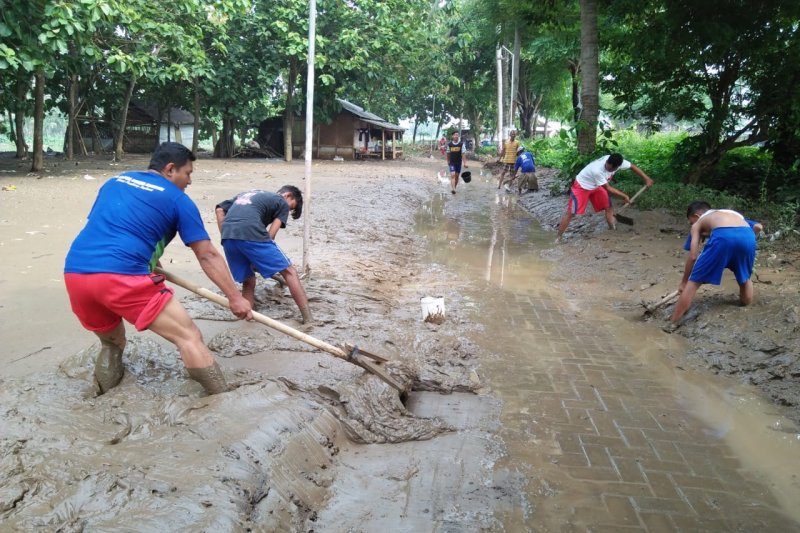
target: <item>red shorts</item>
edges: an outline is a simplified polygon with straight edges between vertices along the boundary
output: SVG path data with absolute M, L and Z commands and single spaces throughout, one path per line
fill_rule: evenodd
M 577 182 L 573 183 L 570 193 L 570 198 L 568 206 L 568 210 L 573 214 L 584 214 L 587 206 L 590 201 L 595 212 L 603 211 L 611 206 L 607 190 L 603 187 L 598 187 L 592 190 L 583 189 Z
M 72 273 L 64 273 L 65 283 L 73 311 L 77 316 L 84 328 L 91 331 L 101 333 L 109 332 L 119 325 L 122 318 L 133 324 L 138 331 L 146 330 L 167 304 L 175 291 L 164 284 L 164 276 L 155 274 L 145 275 L 128 275 L 105 273 L 84 274 Z

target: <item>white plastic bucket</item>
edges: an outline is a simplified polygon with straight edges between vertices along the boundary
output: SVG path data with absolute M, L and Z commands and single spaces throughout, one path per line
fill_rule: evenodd
M 444 319 L 445 315 L 444 297 L 423 297 L 420 299 L 422 314 L 422 318 L 424 322 L 432 315 L 440 320 Z

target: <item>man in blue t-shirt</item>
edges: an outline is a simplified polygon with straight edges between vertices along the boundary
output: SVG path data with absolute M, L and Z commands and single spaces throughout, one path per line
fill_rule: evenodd
M 123 318 L 140 330 L 148 329 L 176 344 L 190 377 L 202 384 L 210 395 L 228 390 L 224 375 L 203 341 L 201 333 L 178 300 L 173 297 L 173 290 L 164 284 L 164 276 L 152 273 L 167 244 L 178 234 L 185 245 L 191 247 L 204 271 L 228 298 L 232 312 L 239 318 L 252 319 L 251 305 L 238 291 L 222 256 L 211 243 L 197 207 L 184 191 L 190 183 L 195 155 L 180 143 L 163 143 L 154 151 L 147 172 L 126 172 L 109 179 L 100 189 L 85 226 L 73 242 L 67 255 L 64 270 L 65 282 L 73 311 L 86 329 L 95 333 L 102 342 L 94 373 L 101 395 L 117 385 L 123 377 L 122 355 L 126 342 Z
M 280 273 L 301 313 L 303 324 L 310 324 L 312 320 L 307 297 L 298 274 L 291 261 L 274 240 L 279 230 L 285 227 L 290 212 L 294 220 L 302 215 L 303 197 L 301 192 L 296 186 L 286 185 L 276 193 L 260 190 L 253 190 L 241 193 L 217 205 L 215 211 L 225 253 L 233 278 L 242 285 L 242 294 L 254 307 L 256 281 L 255 272 L 259 272 L 263 277 L 268 278 Z
M 514 168 L 514 172 L 511 179 L 512 183 L 517 177 L 517 173 L 521 170 L 521 176 L 518 185 L 518 194 L 522 194 L 523 189 L 528 190 L 538 191 L 539 187 L 535 172 L 535 162 L 533 154 L 526 150 L 524 146 L 520 145 L 517 150 L 517 158 Z

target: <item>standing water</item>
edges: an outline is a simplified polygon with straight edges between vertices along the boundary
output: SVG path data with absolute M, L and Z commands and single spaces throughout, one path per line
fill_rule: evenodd
M 438 195 L 420 209 L 415 219 L 416 231 L 429 241 L 429 261 L 443 265 L 471 282 L 472 292 L 464 295 L 462 305 L 470 309 L 470 318 L 476 325 L 473 341 L 489 355 L 482 369 L 494 394 L 503 402 L 498 432 L 507 454 L 494 468 L 497 483 L 514 479 L 520 491 L 519 505 L 495 511 L 507 531 L 631 530 L 636 531 L 800 531 L 800 445 L 797 432 L 781 429 L 792 426 L 764 402 L 755 391 L 700 372 L 679 371 L 670 356 L 686 350 L 681 338 L 638 324 L 633 324 L 593 304 L 591 293 L 581 300 L 570 300 L 548 282 L 549 272 L 558 265 L 540 259 L 541 250 L 551 246 L 555 234 L 543 230 L 516 202 L 516 196 L 477 184 L 459 189 L 457 196 Z

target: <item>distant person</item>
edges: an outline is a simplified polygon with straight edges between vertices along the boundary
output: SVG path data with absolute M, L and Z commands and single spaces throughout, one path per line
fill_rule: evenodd
M 467 158 L 464 147 L 464 142 L 460 140 L 460 133 L 455 131 L 452 135 L 452 140 L 447 145 L 446 158 L 450 174 L 451 192 L 455 196 L 462 168 L 462 161 L 464 168 L 468 168 L 467 162 Z
M 498 184 L 497 188 L 499 189 L 503 186 L 506 174 L 513 175 L 519 143 L 516 139 L 516 131 L 512 130 L 509 134 L 509 139 L 504 143 L 499 156 L 499 162 L 503 164 L 501 174 L 498 180 Z
M 73 242 L 66 257 L 64 275 L 72 309 L 84 327 L 98 336 L 102 345 L 95 364 L 94 375 L 102 394 L 116 386 L 123 377 L 122 355 L 126 344 L 125 329 L 122 318 L 133 324 L 138 331 L 148 329 L 176 345 L 190 377 L 200 383 L 210 395 L 227 391 L 227 383 L 221 370 L 204 343 L 201 333 L 179 301 L 173 297 L 173 289 L 166 286 L 164 276 L 152 273 L 168 243 L 178 234 L 185 245 L 191 247 L 203 271 L 223 292 L 230 302 L 231 311 L 239 318 L 252 319 L 251 304 L 241 296 L 222 256 L 211 243 L 196 204 L 183 192 L 190 183 L 195 154 L 179 143 L 168 142 L 160 145 L 153 154 L 147 172 L 125 172 L 108 180 L 100 189 L 85 226 Z
M 312 318 L 307 297 L 299 276 L 291 261 L 275 241 L 278 231 L 286 226 L 289 214 L 294 220 L 302 215 L 303 199 L 301 191 L 295 186 L 285 185 L 275 193 L 261 190 L 243 192 L 217 205 L 215 211 L 222 238 L 222 244 L 233 278 L 242 285 L 242 295 L 253 307 L 255 303 L 256 271 L 266 279 L 278 273 L 282 275 L 299 310 L 304 324 L 311 324 Z
M 688 206 L 687 217 L 691 226 L 689 253 L 685 265 L 683 277 L 678 287 L 679 297 L 672 315 L 669 321 L 675 326 L 689 308 L 697 289 L 704 283 L 720 285 L 723 271 L 728 268 L 733 272 L 740 287 L 739 296 L 741 305 L 749 305 L 753 299 L 753 284 L 751 280 L 756 254 L 756 238 L 763 228 L 760 223 L 747 219 L 736 211 L 725 209 L 712 209 L 708 203 L 703 201 L 694 201 Z M 700 248 L 701 240 L 708 239 L 701 253 Z
M 511 179 L 512 184 L 517 177 L 518 172 L 522 172 L 518 183 L 518 194 L 522 194 L 523 189 L 528 190 L 538 191 L 539 187 L 536 175 L 535 161 L 532 153 L 526 150 L 524 146 L 520 145 L 517 149 L 517 158 L 514 167 L 514 173 Z
M 585 166 L 578 174 L 572 186 L 566 214 L 561 220 L 558 230 L 557 242 L 561 241 L 562 237 L 574 215 L 583 215 L 590 201 L 595 212 L 604 211 L 609 229 L 616 229 L 616 219 L 610 202 L 609 193 L 613 194 L 623 199 L 625 203 L 629 203 L 630 199 L 628 195 L 610 185 L 610 181 L 618 170 L 624 170 L 629 169 L 641 177 L 646 186 L 649 187 L 653 185 L 654 181 L 638 167 L 626 160 L 618 152 L 599 158 Z
M 448 142 L 445 135 L 442 135 L 438 142 L 438 146 L 441 154 L 443 156 L 445 155 L 447 142 Z

